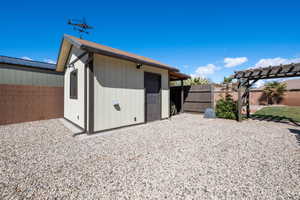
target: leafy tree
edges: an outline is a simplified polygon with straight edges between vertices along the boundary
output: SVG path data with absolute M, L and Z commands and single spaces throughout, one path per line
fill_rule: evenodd
M 264 91 L 265 96 L 266 94 L 268 104 L 272 104 L 271 105 L 275 102 L 275 103 L 279 103 L 279 102 L 284 94 L 286 89 L 286 84 L 284 83 L 282 83 L 274 81 L 272 82 L 266 83 L 263 91 Z

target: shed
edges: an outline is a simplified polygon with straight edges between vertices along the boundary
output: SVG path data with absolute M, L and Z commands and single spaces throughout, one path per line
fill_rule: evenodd
M 56 70 L 65 73 L 64 108 L 64 117 L 81 128 L 84 132 L 93 133 L 127 126 L 140 124 L 157 120 L 166 119 L 170 117 L 170 89 L 169 84 L 171 72 L 173 77 L 178 73 L 179 78 L 183 76 L 178 69 L 151 59 L 78 38 L 68 35 L 64 35 L 61 45 Z

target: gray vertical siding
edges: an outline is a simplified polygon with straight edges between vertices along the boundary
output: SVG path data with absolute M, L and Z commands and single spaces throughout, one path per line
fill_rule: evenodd
M 64 83 L 64 77 L 62 74 L 52 73 L 51 71 L 47 72 L 47 71 L 44 72 L 35 70 L 27 69 L 19 69 L 16 67 L 11 66 L 6 64 L 0 64 L 0 84 L 19 85 L 45 86 L 62 87 L 63 87 Z
M 168 71 L 145 65 L 143 65 L 141 69 L 136 69 L 136 63 L 116 58 L 95 54 L 94 61 L 94 71 L 95 75 L 94 88 L 94 121 L 95 131 L 99 131 L 131 125 L 145 122 L 145 101 L 144 78 L 144 71 L 149 72 L 156 73 L 161 75 L 161 118 L 167 118 L 169 115 L 169 98 L 168 75 Z M 119 109 L 115 108 L 114 104 L 119 104 Z

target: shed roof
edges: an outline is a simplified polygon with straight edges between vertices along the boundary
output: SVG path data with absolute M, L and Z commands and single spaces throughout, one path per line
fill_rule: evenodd
M 38 68 L 43 69 L 49 69 L 54 70 L 55 68 L 55 64 L 48 63 L 44 62 L 28 60 L 19 58 L 4 56 L 0 56 L 0 63 L 14 65 L 30 67 Z
M 94 42 L 81 39 L 68 35 L 65 34 L 63 38 L 62 44 L 61 46 L 60 53 L 61 55 L 61 51 L 66 53 L 71 48 L 69 47 L 73 45 L 77 47 L 87 51 L 105 55 L 119 58 L 135 62 L 141 64 L 145 64 L 160 68 L 166 69 L 170 71 L 174 71 L 178 72 L 179 70 L 175 68 L 157 61 L 152 59 L 141 56 L 123 51 L 118 49 L 113 48 L 100 44 Z M 62 71 L 64 68 L 65 60 L 59 55 L 57 66 L 57 71 Z M 65 43 L 70 43 L 68 44 Z M 69 46 L 67 47 L 64 46 Z

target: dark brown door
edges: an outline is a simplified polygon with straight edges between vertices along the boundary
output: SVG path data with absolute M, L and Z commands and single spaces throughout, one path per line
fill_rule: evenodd
M 145 104 L 146 116 L 146 120 L 147 122 L 151 121 L 160 120 L 161 118 L 161 76 L 157 74 L 145 72 L 144 76 L 145 96 L 145 100 L 146 106 Z

